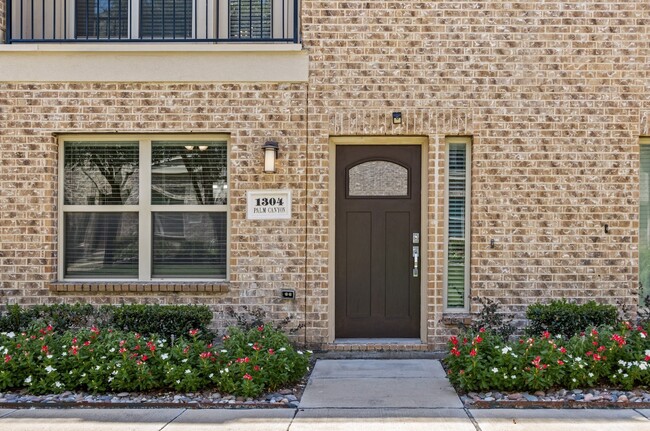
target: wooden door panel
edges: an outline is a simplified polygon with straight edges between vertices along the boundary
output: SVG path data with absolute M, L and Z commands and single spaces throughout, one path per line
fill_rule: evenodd
M 371 231 L 372 216 L 370 212 L 349 212 L 347 216 L 346 228 L 348 232 L 346 250 L 347 254 L 346 285 L 355 287 L 347 290 L 346 306 L 348 315 L 353 318 L 370 317 L 371 313 L 371 260 L 372 256 Z

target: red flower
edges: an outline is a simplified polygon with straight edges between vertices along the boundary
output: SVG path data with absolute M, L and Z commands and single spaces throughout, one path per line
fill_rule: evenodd
M 478 344 L 480 344 L 483 340 L 483 338 L 479 336 L 478 335 L 475 339 L 475 343 Z
M 455 347 L 453 347 L 450 352 L 453 356 L 459 357 L 461 354 L 459 350 Z
M 90 330 L 92 333 L 99 334 L 100 330 L 95 326 L 92 326 Z
M 485 332 L 485 328 L 483 327 L 482 326 L 479 330 L 480 333 L 484 333 Z
M 645 357 L 645 361 L 650 362 L 650 355 L 646 355 Z
M 122 354 L 127 352 L 127 349 L 123 347 L 119 349 L 119 353 L 121 353 Z
M 594 328 L 593 330 L 592 328 L 591 334 L 592 336 L 597 337 L 599 335 L 598 331 Z
M 258 351 L 262 348 L 256 343 L 254 343 L 252 347 L 254 350 Z
M 150 358 L 146 355 L 144 353 L 141 357 L 141 360 L 144 362 L 148 360 Z
M 189 335 L 193 337 L 197 335 L 199 333 L 199 329 L 192 329 L 190 330 L 189 331 Z
M 566 348 L 564 347 L 560 347 L 559 351 L 564 354 L 567 352 Z
M 549 331 L 544 331 L 542 335 L 542 338 L 547 339 L 549 339 L 551 335 Z
M 562 360 L 558 360 L 557 362 L 558 366 L 559 364 L 560 366 L 565 364 Z
M 275 352 L 274 349 L 270 348 L 268 351 L 269 355 L 274 355 Z
M 449 342 L 450 340 L 450 342 L 453 346 L 457 346 L 459 341 L 458 342 L 458 338 L 455 336 L 451 336 Z
M 257 327 L 257 330 L 261 332 L 264 330 L 264 325 L 261 325 Z
M 599 351 L 597 352 L 602 352 L 606 350 L 607 348 L 604 346 L 600 346 L 597 350 Z
M 593 352 L 592 351 L 588 351 L 584 354 L 589 357 L 593 355 Z
M 253 380 L 253 378 L 250 374 L 246 373 L 243 377 L 245 379 L 251 381 Z
M 90 341 L 86 341 L 82 344 L 85 346 L 89 346 L 91 344 Z
M 477 351 L 474 349 L 472 349 L 469 353 L 470 356 L 475 357 L 477 355 Z
M 601 361 L 599 360 L 603 359 L 600 355 L 596 354 L 595 355 L 594 353 L 593 358 L 595 361 Z
M 41 349 L 41 351 L 47 355 L 49 350 L 49 349 L 47 345 L 43 345 Z
M 7 363 L 11 361 L 12 358 L 13 357 L 7 354 L 4 358 L 4 362 Z
M 255 365 L 253 369 L 255 370 L 253 371 L 260 371 L 260 367 L 257 365 Z
M 199 355 L 201 359 L 207 359 L 211 357 L 211 352 L 203 352 Z

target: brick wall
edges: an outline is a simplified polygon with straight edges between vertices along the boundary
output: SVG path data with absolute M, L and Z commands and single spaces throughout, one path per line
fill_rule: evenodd
M 330 338 L 330 238 L 334 220 L 329 220 L 330 136 L 428 136 L 427 238 L 426 335 L 430 348 L 441 348 L 451 328 L 441 323 L 444 252 L 444 137 L 451 135 L 472 135 L 472 295 L 497 299 L 520 316 L 527 304 L 554 297 L 636 304 L 638 252 L 638 136 L 650 134 L 650 26 L 650 3 L 644 0 L 512 2 L 490 1 L 303 1 L 303 42 L 310 55 L 309 84 L 28 84 L 0 83 L 0 181 L 3 198 L 0 202 L 0 294 L 11 302 L 36 303 L 55 301 L 199 303 L 213 304 L 218 321 L 225 304 L 261 304 L 278 319 L 291 312 L 307 324 L 307 341 L 325 344 Z M 218 132 L 232 135 L 231 274 L 230 292 L 144 294 L 140 292 L 84 293 L 51 293 L 46 283 L 56 277 L 57 148 L 53 132 Z M 294 190 L 293 220 L 260 223 L 245 220 L 245 190 L 269 187 Z M 281 142 L 279 174 L 261 175 L 261 144 L 269 137 Z M 287 286 L 298 290 L 298 301 L 287 303 L 277 299 L 278 288 Z M 391 112 L 402 111 L 405 124 L 393 126 Z
M 499 299 L 508 309 L 521 313 L 529 303 L 554 297 L 623 301 L 630 305 L 636 301 L 638 204 L 638 140 L 642 107 L 647 113 L 650 87 L 647 74 L 650 51 L 649 29 L 642 24 L 650 18 L 650 4 L 645 1 L 615 1 L 557 1 L 535 2 L 305 1 L 304 38 L 310 53 L 310 153 L 318 163 L 310 167 L 310 174 L 323 180 L 310 184 L 310 201 L 316 211 L 327 211 L 328 136 L 339 134 L 381 135 L 422 134 L 429 136 L 429 219 L 428 294 L 429 343 L 440 347 L 448 328 L 438 323 L 442 315 L 442 219 L 444 160 L 444 135 L 464 134 L 473 135 L 472 194 L 472 295 Z M 313 271 L 309 275 L 314 295 L 320 297 L 328 285 L 323 268 L 327 267 L 325 236 L 310 236 L 309 245 L 315 249 Z M 387 118 L 391 111 L 403 111 L 406 125 L 395 128 Z M 327 303 L 307 310 L 315 315 L 327 315 Z M 322 219 L 314 222 L 326 232 L 329 221 Z M 603 225 L 608 223 L 610 233 L 605 235 Z
M 3 125 L 0 141 L 2 200 L 0 204 L 0 295 L 10 303 L 31 304 L 64 301 L 68 302 L 85 301 L 96 303 L 142 302 L 169 303 L 199 303 L 213 305 L 218 326 L 223 326 L 223 305 L 260 305 L 277 320 L 292 315 L 296 324 L 304 320 L 304 226 L 305 221 L 304 202 L 305 86 L 297 84 L 24 84 L 0 83 L 0 121 Z M 148 133 L 191 132 L 198 133 L 229 133 L 231 154 L 231 226 L 230 259 L 231 283 L 225 286 L 151 284 L 147 285 L 111 284 L 88 284 L 73 286 L 51 282 L 56 280 L 57 244 L 57 143 L 53 133 L 74 133 L 79 131 L 97 133 L 115 132 Z M 251 221 L 245 219 L 245 191 L 261 188 L 286 188 L 294 191 L 293 219 L 289 221 Z M 281 141 L 277 174 L 262 174 L 262 144 L 271 137 Z M 279 287 L 294 288 L 303 301 L 288 302 L 279 300 Z

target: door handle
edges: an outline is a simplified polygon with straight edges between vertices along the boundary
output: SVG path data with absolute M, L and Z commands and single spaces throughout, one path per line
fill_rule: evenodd
M 413 265 L 413 277 L 418 277 L 419 275 L 418 260 L 419 262 L 419 246 L 414 246 L 412 247 Z

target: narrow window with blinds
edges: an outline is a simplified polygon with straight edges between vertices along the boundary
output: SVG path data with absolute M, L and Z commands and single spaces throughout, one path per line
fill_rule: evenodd
M 448 142 L 447 165 L 448 172 L 447 185 L 447 208 L 446 273 L 446 308 L 451 309 L 466 309 L 466 303 L 468 283 L 468 251 L 469 247 L 467 223 L 468 215 L 468 142 L 452 140 Z
M 235 39 L 267 39 L 271 38 L 272 19 L 272 0 L 229 0 L 229 37 Z
M 63 179 L 61 212 L 63 222 L 61 251 L 63 257 L 60 269 L 64 279 L 136 279 L 143 280 L 166 279 L 225 279 L 227 274 L 227 206 L 228 202 L 227 141 L 213 140 L 179 140 L 174 141 L 142 139 L 118 141 L 87 141 L 63 140 L 61 175 Z
M 639 279 L 640 287 L 639 291 L 640 297 L 640 304 L 644 304 L 645 299 L 650 295 L 650 138 L 642 138 L 640 142 L 640 197 L 639 220 Z
M 128 37 L 129 8 L 129 0 L 76 0 L 75 4 L 76 38 L 89 39 L 122 39 Z

